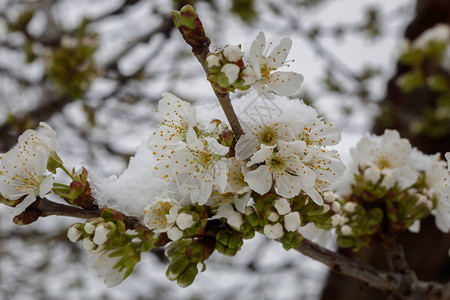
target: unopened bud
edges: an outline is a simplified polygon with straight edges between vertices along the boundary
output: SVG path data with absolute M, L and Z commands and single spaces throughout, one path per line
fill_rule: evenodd
M 182 238 L 183 234 L 183 233 L 178 227 L 174 226 L 168 230 L 167 233 L 168 238 L 172 240 L 172 241 L 176 241 Z
M 221 59 L 220 54 L 215 54 L 211 53 L 207 55 L 206 62 L 208 69 L 211 69 L 215 67 L 220 67 L 221 65 Z
M 229 63 L 230 64 L 225 64 L 221 69 L 221 73 L 223 73 L 227 79 L 228 81 L 228 85 L 232 85 L 236 80 L 238 77 L 240 70 L 240 69 L 237 65 Z
M 83 239 L 82 244 L 83 248 L 88 251 L 93 250 L 96 246 L 92 240 L 90 239 L 92 238 L 87 237 Z
M 345 211 L 349 213 L 353 213 L 354 212 L 357 205 L 356 203 L 352 202 L 348 202 L 346 203 L 345 203 L 343 208 L 344 210 Z
M 332 216 L 331 215 L 332 227 L 336 227 L 337 226 L 340 224 L 342 219 L 340 215 L 336 214 Z
M 323 196 L 324 202 L 329 203 L 333 203 L 335 200 L 335 194 L 331 191 L 325 191 L 324 193 L 323 191 Z
M 374 167 L 368 167 L 364 172 L 364 178 L 369 181 L 370 181 L 375 184 L 376 183 L 377 183 L 381 176 L 379 169 Z
M 331 210 L 336 213 L 340 213 L 341 211 L 341 207 L 340 203 L 339 203 L 335 201 L 336 202 L 332 202 L 331 205 Z
M 229 45 L 224 48 L 223 53 L 224 57 L 230 62 L 236 62 L 240 60 L 242 58 L 243 54 L 239 46 Z
M 395 178 L 391 172 L 385 172 L 384 177 L 381 183 L 381 186 L 387 188 L 385 189 L 389 189 L 394 186 L 395 182 Z
M 279 217 L 279 214 L 275 212 L 271 212 L 269 216 L 268 215 L 268 220 L 272 222 L 274 222 L 278 221 Z
M 328 210 L 329 212 L 331 208 L 329 204 L 323 204 L 323 209 L 322 213 L 324 214 L 328 212 Z
M 268 224 L 264 226 L 264 233 L 268 238 L 273 239 L 277 239 L 282 237 L 284 232 L 283 233 L 283 228 L 281 224 L 279 223 L 277 223 L 273 225 Z
M 342 234 L 348 236 L 348 235 L 352 235 L 353 233 L 353 231 L 351 227 L 347 225 L 343 225 L 341 228 L 341 230 Z
M 300 215 L 298 212 L 290 212 L 284 216 L 284 225 L 286 229 L 288 232 L 292 232 L 297 231 L 301 224 Z
M 274 205 L 276 209 L 280 215 L 284 215 L 290 212 L 291 210 L 290 204 L 288 200 L 284 198 L 278 198 L 274 203 Z
M 68 231 L 68 237 L 71 242 L 75 242 L 79 240 L 80 239 L 82 235 L 82 231 L 80 230 L 79 230 L 73 226 L 71 226 Z
M 184 230 L 191 227 L 196 223 L 192 214 L 186 213 L 183 212 L 178 215 L 176 219 L 176 223 L 179 228 L 179 229 Z
M 96 228 L 96 227 L 93 223 L 89 222 L 85 224 L 84 229 L 87 234 L 93 234 Z
M 102 245 L 107 241 L 108 241 L 108 234 L 110 233 L 111 229 L 108 229 L 102 224 L 97 227 L 96 226 L 95 233 L 93 238 L 93 242 L 97 245 L 101 246 Z

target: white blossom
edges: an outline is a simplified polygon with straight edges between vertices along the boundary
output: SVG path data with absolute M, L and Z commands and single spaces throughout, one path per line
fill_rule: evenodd
M 0 192 L 6 199 L 15 200 L 25 197 L 21 203 L 15 207 L 14 212 L 17 215 L 24 211 L 27 207 L 35 201 L 37 196 L 44 197 L 50 192 L 53 186 L 53 176 L 48 174 L 46 169 L 48 158 L 48 153 L 37 148 L 19 148 L 11 150 L 5 154 L 0 155 Z
M 348 225 L 343 225 L 341 228 L 341 230 L 342 234 L 348 236 L 348 235 L 352 235 L 353 233 L 352 227 L 351 227 Z
M 244 178 L 244 174 L 248 172 L 249 169 L 246 166 L 244 161 L 238 160 L 234 157 L 233 157 L 226 160 L 227 164 L 227 183 L 226 187 L 225 192 L 228 192 L 240 194 L 246 193 L 251 191 L 251 189 L 245 181 Z
M 282 39 L 278 45 L 268 54 L 268 48 L 265 52 L 266 42 L 264 33 L 260 32 L 251 46 L 249 60 L 251 67 L 255 70 L 257 82 L 252 86 L 260 93 L 270 97 L 270 91 L 273 91 L 277 94 L 283 96 L 288 96 L 293 94 L 298 91 L 303 81 L 303 76 L 297 73 L 291 72 L 285 72 L 275 71 L 279 68 L 287 65 L 286 59 L 292 44 L 292 41 L 288 38 Z
M 213 219 L 218 218 L 222 218 L 222 217 L 226 219 L 228 224 L 238 230 L 244 221 L 241 213 L 237 211 L 234 210 L 231 204 L 224 204 L 219 207 L 216 214 L 216 217 L 213 217 Z
M 126 274 L 127 268 L 116 267 L 116 266 L 122 258 L 119 256 L 111 256 L 112 252 L 111 250 L 107 250 L 103 247 L 99 247 L 95 250 L 88 251 L 88 260 L 91 267 L 95 269 L 99 275 L 104 278 L 104 281 L 109 288 L 116 286 L 121 283 L 124 279 Z
M 173 226 L 167 232 L 167 234 L 168 238 L 172 240 L 172 241 L 176 241 L 182 238 L 183 234 L 183 231 L 178 228 L 179 227 Z
M 166 179 L 169 184 L 169 194 L 182 204 L 188 201 L 202 205 L 206 203 L 212 191 L 214 185 L 222 192 L 225 190 L 227 182 L 227 166 L 226 162 L 222 157 L 228 153 L 229 148 L 219 144 L 214 138 L 208 137 L 202 140 L 195 138 L 195 142 L 188 144 L 181 143 L 172 151 L 170 155 L 161 159 L 156 159 L 159 161 L 155 168 L 154 174 L 161 178 Z
M 84 249 L 88 251 L 93 250 L 96 246 L 97 245 L 93 242 L 91 237 L 87 237 L 82 240 L 82 245 Z
M 257 74 L 256 73 L 252 67 L 247 66 L 247 67 L 244 68 L 239 75 L 241 79 L 245 80 L 244 81 L 243 85 L 251 85 L 255 83 L 257 78 Z
M 153 230 L 156 233 L 166 232 L 175 224 L 178 213 L 180 206 L 175 202 L 166 198 L 157 200 L 147 206 L 144 211 L 144 223 L 148 228 Z

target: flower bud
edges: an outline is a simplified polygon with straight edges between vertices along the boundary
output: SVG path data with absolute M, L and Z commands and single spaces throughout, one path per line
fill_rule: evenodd
M 178 227 L 174 226 L 167 231 L 167 234 L 168 238 L 172 240 L 172 241 L 176 241 L 182 238 L 183 234 L 183 233 Z
M 104 224 L 100 224 L 102 225 L 97 226 L 95 230 L 95 233 L 93 238 L 93 242 L 97 245 L 101 246 L 102 245 L 108 241 L 108 234 L 113 230 L 111 229 L 106 228 Z
M 87 237 L 83 239 L 82 244 L 83 248 L 88 251 L 93 250 L 96 246 L 92 240 L 91 238 Z
M 227 79 L 228 81 L 228 85 L 232 85 L 236 80 L 238 77 L 240 70 L 240 69 L 237 65 L 229 63 L 230 64 L 225 64 L 221 69 L 221 73 L 223 73 Z
M 284 198 L 278 198 L 274 203 L 274 205 L 276 209 L 280 215 L 284 215 L 290 212 L 291 210 L 290 204 L 288 200 Z
M 345 204 L 343 208 L 344 210 L 345 211 L 349 213 L 353 213 L 354 212 L 357 205 L 356 203 L 352 202 L 348 202 L 346 203 Z
M 210 69 L 217 67 L 220 67 L 221 65 L 221 59 L 220 54 L 217 54 L 209 53 L 206 59 L 206 63 L 209 70 Z
M 272 222 L 277 222 L 279 218 L 279 214 L 275 212 L 271 212 L 269 216 L 268 215 L 268 220 Z
M 391 172 L 385 172 L 384 177 L 381 183 L 381 186 L 387 188 L 385 189 L 389 189 L 394 186 L 395 182 L 395 178 Z
M 223 49 L 223 54 L 226 59 L 230 62 L 236 62 L 240 60 L 242 58 L 243 54 L 239 46 L 229 45 Z
M 342 217 L 340 215 L 336 214 L 335 213 L 332 217 L 331 215 L 332 227 L 334 227 L 338 226 L 341 222 L 342 221 Z
M 323 207 L 322 215 L 323 214 L 324 214 L 328 212 L 328 210 L 329 212 L 331 208 L 329 204 L 323 204 L 322 208 Z
M 96 228 L 96 227 L 93 223 L 89 222 L 84 225 L 84 229 L 87 234 L 93 234 Z
M 284 216 L 284 225 L 286 229 L 288 232 L 292 232 L 297 231 L 301 224 L 300 215 L 298 212 L 290 212 Z
M 364 172 L 364 178 L 369 181 L 370 181 L 375 184 L 376 183 L 377 183 L 381 176 L 379 169 L 374 167 L 368 167 Z
M 227 223 L 231 226 L 237 229 L 238 231 L 244 220 L 243 219 L 241 213 L 234 211 L 229 215 L 227 219 Z
M 341 211 L 341 207 L 340 203 L 339 203 L 335 201 L 336 202 L 332 202 L 331 205 L 331 210 L 335 213 L 340 213 Z
M 183 212 L 178 215 L 176 219 L 176 223 L 179 228 L 179 229 L 184 230 L 191 227 L 196 223 L 192 214 L 186 213 Z
M 192 284 L 197 274 L 198 274 L 197 263 L 190 263 L 182 274 L 178 276 L 177 280 L 177 284 L 181 287 L 186 287 Z
M 245 215 L 247 216 L 253 214 L 255 212 L 253 207 L 249 206 L 246 206 L 245 211 Z
M 349 218 L 348 218 L 345 216 L 341 216 L 340 219 L 339 225 L 343 225 L 349 222 Z
M 349 236 L 347 235 L 352 235 L 353 233 L 353 232 L 352 228 L 348 225 L 343 225 L 341 228 L 341 233 L 344 235 Z
M 255 83 L 257 78 L 256 74 L 253 68 L 249 66 L 247 66 L 242 70 L 240 74 L 240 78 L 241 78 L 244 80 L 243 85 L 251 85 Z
M 68 237 L 71 242 L 75 242 L 79 240 L 80 239 L 82 235 L 82 231 L 76 228 L 74 227 L 76 226 L 71 226 L 68 231 Z
M 324 193 L 323 191 L 323 196 L 324 202 L 329 203 L 333 203 L 335 200 L 335 194 L 331 191 L 325 191 Z
M 279 223 L 277 223 L 273 225 L 268 224 L 264 226 L 264 233 L 268 238 L 273 239 L 277 239 L 282 237 L 284 232 L 283 233 L 283 228 L 281 224 Z

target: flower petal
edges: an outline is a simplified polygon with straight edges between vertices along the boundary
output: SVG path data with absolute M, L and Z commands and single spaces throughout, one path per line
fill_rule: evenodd
M 255 170 L 247 172 L 244 176 L 244 179 L 254 191 L 262 195 L 268 192 L 270 189 L 272 185 L 272 176 L 267 166 L 263 165 L 261 165 Z
M 267 83 L 267 86 L 277 94 L 281 96 L 289 96 L 293 94 L 299 90 L 304 79 L 302 75 L 294 72 L 275 72 L 270 74 L 270 79 Z

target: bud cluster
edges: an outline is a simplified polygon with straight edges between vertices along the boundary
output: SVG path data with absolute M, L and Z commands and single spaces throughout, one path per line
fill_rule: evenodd
M 282 239 L 284 249 L 296 248 L 300 243 L 303 237 L 298 233 L 299 228 L 309 223 L 313 223 L 318 228 L 330 230 L 338 225 L 340 221 L 341 205 L 336 201 L 333 192 L 326 191 L 323 195 L 325 202 L 323 205 L 318 205 L 311 200 L 308 196 L 302 194 L 290 199 L 283 198 L 273 195 L 268 195 L 256 201 L 255 208 L 256 210 L 255 215 L 251 214 L 245 217 L 253 223 L 260 225 L 264 234 L 269 238 L 274 239 Z
M 204 261 L 214 252 L 214 240 L 205 238 L 203 239 L 184 239 L 171 243 L 166 249 L 165 254 L 168 258 L 170 262 L 166 275 L 168 279 L 174 281 L 176 280 L 179 286 L 186 287 L 192 284 L 198 272 L 197 266 L 200 262 L 203 266 L 202 271 L 204 271 L 206 267 Z
M 256 74 L 252 67 L 244 65 L 243 56 L 240 46 L 230 45 L 219 51 L 209 53 L 206 59 L 206 64 L 209 72 L 208 79 L 216 90 L 221 93 L 232 92 L 236 89 L 241 90 L 247 90 L 256 80 Z

